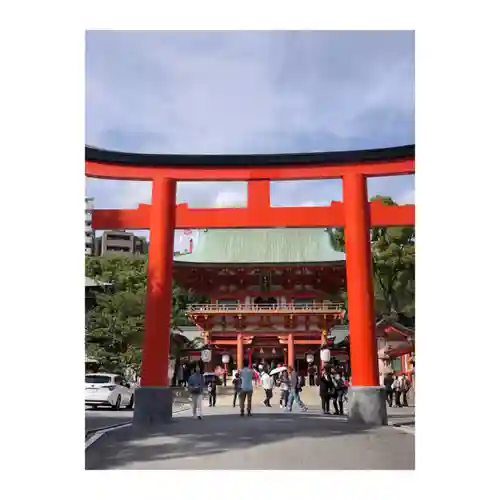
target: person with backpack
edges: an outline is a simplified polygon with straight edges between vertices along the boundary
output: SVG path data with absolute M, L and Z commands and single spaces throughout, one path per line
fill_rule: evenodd
M 245 360 L 243 363 L 243 369 L 240 371 L 241 385 L 239 396 L 240 402 L 240 415 L 244 417 L 245 404 L 246 400 L 246 406 L 247 416 L 252 416 L 252 410 L 253 383 L 255 376 L 255 370 L 249 367 L 248 361 Z
M 196 365 L 195 373 L 190 376 L 187 383 L 189 392 L 190 392 L 192 400 L 192 406 L 193 418 L 202 419 L 202 407 L 203 391 L 204 383 L 203 376 L 201 373 L 200 366 Z

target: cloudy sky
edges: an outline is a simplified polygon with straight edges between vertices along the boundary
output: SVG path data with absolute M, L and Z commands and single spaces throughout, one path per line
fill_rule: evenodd
M 414 143 L 414 38 L 412 32 L 88 32 L 86 56 L 86 144 L 110 149 L 138 152 L 187 153 L 271 153 L 340 150 L 385 147 Z M 340 180 L 327 181 L 283 182 L 272 183 L 271 198 L 274 206 L 328 205 L 330 200 L 342 200 Z M 138 203 L 150 201 L 151 185 L 144 183 L 87 179 L 87 195 L 95 197 L 96 208 L 134 208 Z M 245 205 L 246 201 L 245 183 L 213 183 L 209 186 L 198 183 L 179 183 L 177 201 L 200 207 Z M 402 203 L 414 201 L 414 177 L 393 177 L 369 179 L 369 195 L 386 194 Z

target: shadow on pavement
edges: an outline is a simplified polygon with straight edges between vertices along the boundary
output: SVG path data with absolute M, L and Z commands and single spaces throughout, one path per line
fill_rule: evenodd
M 132 421 L 134 411 L 123 409 L 119 411 L 94 409 L 85 409 L 85 430 L 86 434 L 100 428 L 128 423 L 128 422 Z
M 85 409 L 85 431 L 86 435 L 99 429 L 107 427 L 129 423 L 133 420 L 133 410 L 123 408 L 118 411 L 115 411 L 111 409 Z M 173 409 L 172 410 L 174 414 L 187 408 L 187 403 L 174 403 Z
M 287 414 L 283 413 L 256 413 L 251 417 L 240 417 L 238 413 L 232 414 L 208 414 L 200 421 L 187 417 L 174 418 L 170 424 L 159 427 L 146 429 L 127 428 L 110 432 L 86 451 L 86 469 L 114 469 L 127 468 L 136 463 L 146 464 L 156 462 L 153 466 L 144 468 L 184 468 L 178 464 L 169 466 L 168 462 L 175 459 L 196 458 L 224 453 L 233 450 L 244 450 L 247 454 L 251 448 L 264 444 L 286 441 L 296 437 L 323 440 L 338 436 L 353 435 L 368 433 L 374 428 L 350 424 L 344 419 L 312 412 Z M 316 442 L 308 443 L 304 453 L 314 453 L 311 447 Z M 294 449 L 294 454 L 300 454 L 301 450 Z M 158 467 L 158 461 L 163 462 L 162 466 Z M 364 453 L 361 448 L 357 453 Z

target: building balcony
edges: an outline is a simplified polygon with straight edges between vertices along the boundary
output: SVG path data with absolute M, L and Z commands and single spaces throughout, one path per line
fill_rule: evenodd
M 284 304 L 269 305 L 239 304 L 190 304 L 187 309 L 187 314 L 195 316 L 198 315 L 239 315 L 243 314 L 248 315 L 273 315 L 294 314 L 305 315 L 328 314 L 340 314 L 346 309 L 343 303 L 294 304 L 290 303 Z

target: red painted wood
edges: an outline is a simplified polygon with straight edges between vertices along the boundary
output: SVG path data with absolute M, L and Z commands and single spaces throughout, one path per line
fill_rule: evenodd
M 181 229 L 212 228 L 244 228 L 303 227 L 341 227 L 345 225 L 344 214 L 345 204 L 340 202 L 332 202 L 331 207 L 289 207 L 229 208 L 188 208 L 187 204 L 177 205 L 176 220 L 176 228 Z M 150 211 L 150 205 L 141 205 L 136 209 L 120 209 L 94 210 L 92 216 L 92 225 L 95 230 L 116 229 L 142 230 L 150 227 L 149 217 Z M 370 226 L 410 226 L 415 224 L 415 205 L 387 206 L 378 201 L 370 203 Z
M 89 161 L 85 161 L 85 175 L 88 177 L 123 180 L 144 180 L 148 181 L 158 178 L 164 177 L 182 181 L 223 181 L 278 180 L 303 180 L 339 178 L 351 173 L 363 175 L 369 177 L 415 174 L 415 160 L 411 159 L 355 164 L 329 164 L 305 167 L 301 164 L 291 165 L 239 168 L 218 167 L 194 168 L 189 168 L 150 166 L 134 166 L 105 164 Z
M 169 320 L 171 315 L 172 293 L 172 278 L 175 214 L 176 182 L 168 179 L 162 179 L 154 181 L 152 196 L 154 209 L 151 214 L 151 229 L 148 262 L 148 273 L 144 340 L 142 354 L 141 386 L 168 386 L 168 368 L 170 349 Z
M 346 216 L 345 238 L 346 256 L 347 286 L 349 301 L 349 326 L 351 363 L 353 386 L 379 386 L 378 365 L 374 318 L 373 279 L 371 261 L 371 250 L 369 238 L 369 212 L 368 208 L 366 179 L 362 175 L 356 174 L 345 175 L 343 182 L 343 199 L 345 200 Z

